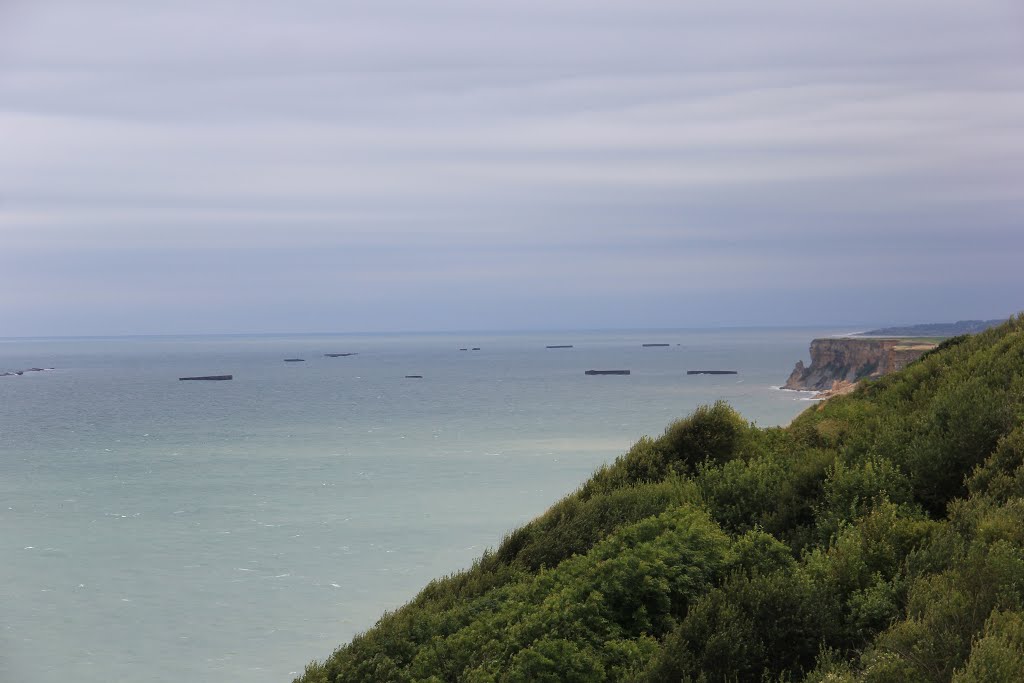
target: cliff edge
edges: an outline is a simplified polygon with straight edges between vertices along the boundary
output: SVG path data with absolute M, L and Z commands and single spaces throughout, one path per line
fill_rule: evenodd
M 808 368 L 799 360 L 782 389 L 829 391 L 837 381 L 854 383 L 865 377 L 872 378 L 900 370 L 937 345 L 931 343 L 911 341 L 902 339 L 826 338 L 812 340 L 810 347 L 811 364 Z

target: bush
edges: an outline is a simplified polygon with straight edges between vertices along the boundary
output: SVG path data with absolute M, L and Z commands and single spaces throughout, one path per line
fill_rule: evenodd
M 1017 611 L 997 611 L 990 616 L 985 625 L 983 636 L 974 642 L 965 668 L 957 672 L 953 677 L 953 683 L 1015 683 L 1020 681 L 1024 667 L 1024 614 Z

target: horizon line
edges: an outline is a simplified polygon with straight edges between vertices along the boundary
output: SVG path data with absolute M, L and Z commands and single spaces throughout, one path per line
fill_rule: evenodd
M 430 330 L 379 330 L 357 331 L 326 331 L 200 332 L 119 333 L 107 334 L 52 334 L 0 336 L 0 341 L 25 340 L 143 338 L 198 337 L 349 336 L 408 335 L 489 334 L 561 333 L 574 332 L 652 332 L 771 329 L 805 329 L 831 327 L 856 328 L 846 334 L 861 333 L 873 326 L 865 325 L 830 323 L 805 323 L 768 325 L 759 324 L 739 325 L 720 325 L 673 327 L 638 327 L 520 328 L 493 328 Z

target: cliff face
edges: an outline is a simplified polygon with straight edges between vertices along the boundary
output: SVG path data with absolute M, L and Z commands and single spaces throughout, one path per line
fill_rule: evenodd
M 828 390 L 837 381 L 854 383 L 865 377 L 876 377 L 899 370 L 918 358 L 926 351 L 935 348 L 935 344 L 910 342 L 898 339 L 837 338 L 833 339 L 814 339 L 810 346 L 811 365 L 807 367 L 799 360 L 783 388 L 801 390 Z

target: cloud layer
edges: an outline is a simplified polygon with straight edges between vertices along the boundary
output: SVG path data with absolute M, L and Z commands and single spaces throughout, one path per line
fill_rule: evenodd
M 7 335 L 300 330 L 368 330 L 890 322 L 1004 315 L 1024 307 L 1024 227 L 1024 10 L 1015 2 L 547 2 L 489 3 L 63 2 L 6 3 L 0 11 L 0 305 Z

